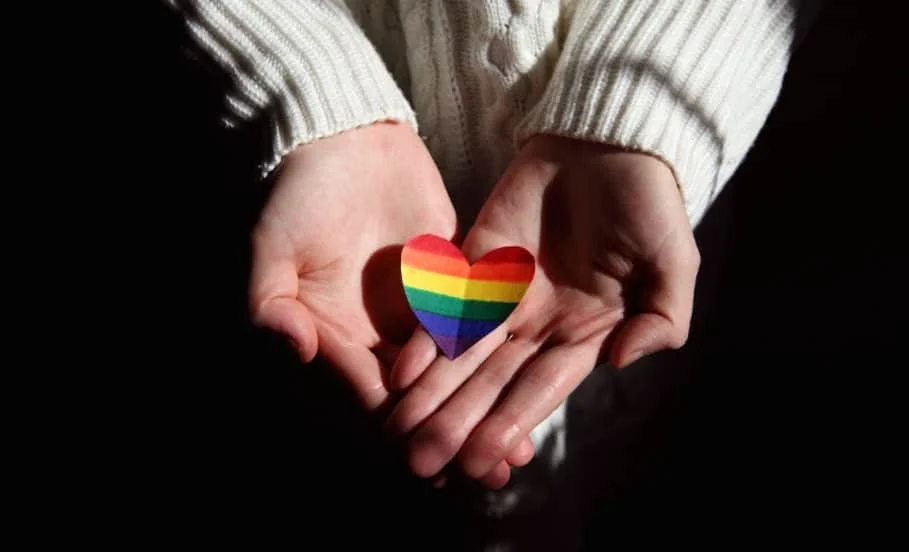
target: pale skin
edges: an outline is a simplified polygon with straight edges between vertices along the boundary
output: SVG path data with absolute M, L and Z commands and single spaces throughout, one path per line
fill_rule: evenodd
M 440 175 L 422 141 L 409 126 L 382 122 L 301 146 L 287 156 L 252 236 L 253 262 L 249 293 L 252 321 L 287 336 L 305 363 L 319 355 L 335 368 L 368 411 L 381 412 L 395 401 L 386 382 L 399 348 L 414 331 L 415 320 L 406 303 L 400 283 L 399 250 L 413 236 L 426 232 L 452 239 L 457 220 Z M 533 456 L 533 446 L 528 438 L 516 447 L 486 481 L 493 486 L 514 466 L 525 465 Z
M 514 314 L 498 329 L 454 361 L 437 354 L 429 336 L 419 329 L 401 352 L 392 375 L 392 386 L 410 389 L 391 414 L 385 427 L 394 435 L 412 433 L 408 445 L 410 467 L 418 476 L 432 477 L 454 460 L 468 476 L 503 483 L 500 477 L 490 478 L 501 461 L 533 428 L 553 412 L 603 358 L 619 369 L 650 353 L 680 347 L 687 341 L 699 255 L 678 187 L 669 167 L 654 157 L 605 145 L 541 135 L 528 142 L 501 178 L 461 246 L 471 262 L 492 249 L 506 245 L 521 245 L 535 255 L 538 266 L 532 285 Z
M 400 290 L 400 275 L 394 254 L 410 238 L 423 232 L 453 238 L 457 219 L 440 176 L 421 140 L 404 125 L 376 124 L 302 146 L 288 157 L 253 237 L 254 257 L 250 296 L 254 321 L 289 336 L 306 362 L 321 354 L 353 388 L 365 408 L 385 414 L 388 434 L 405 439 L 410 467 L 420 477 L 436 477 L 451 464 L 492 489 L 506 485 L 512 468 L 529 462 L 534 452 L 528 433 L 560 404 L 602 358 L 621 368 L 647 354 L 684 345 L 687 336 L 699 257 L 678 186 L 667 166 L 654 157 L 602 145 L 543 135 L 529 140 L 500 180 L 460 247 L 471 262 L 500 245 L 522 245 L 534 254 L 538 263 L 535 279 L 520 306 L 501 327 L 452 362 L 439 354 L 429 336 L 417 329 Z

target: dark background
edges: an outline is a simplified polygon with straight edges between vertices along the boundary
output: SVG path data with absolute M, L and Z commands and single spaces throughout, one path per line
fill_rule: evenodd
M 865 493 L 885 489 L 874 482 L 885 419 L 877 414 L 893 373 L 907 364 L 893 353 L 893 335 L 905 312 L 895 301 L 903 254 L 900 203 L 906 178 L 902 169 L 904 70 L 896 45 L 902 30 L 894 15 L 854 2 L 830 2 L 793 60 L 782 95 L 756 145 L 714 208 L 731 213 L 716 309 L 700 315 L 690 346 L 703 352 L 703 361 L 678 380 L 678 387 L 645 424 L 646 432 L 629 440 L 634 467 L 605 490 L 599 515 L 591 521 L 591 547 L 604 548 L 613 540 L 661 538 L 719 540 L 718 526 L 752 537 L 842 532 L 869 509 Z M 176 530 L 208 543 L 259 542 L 279 536 L 303 546 L 325 536 L 343 544 L 373 540 L 407 550 L 423 534 L 454 548 L 467 535 L 455 504 L 407 475 L 330 372 L 321 365 L 301 366 L 281 339 L 248 326 L 245 299 L 249 234 L 267 190 L 254 182 L 258 135 L 226 132 L 217 124 L 218 79 L 185 57 L 181 24 L 162 10 L 149 13 L 136 88 L 122 92 L 143 97 L 141 128 L 133 128 L 131 160 L 145 182 L 140 200 L 156 210 L 146 231 L 141 263 L 148 268 L 147 330 L 141 336 L 141 356 L 156 367 L 142 371 L 143 385 L 160 391 L 142 423 L 147 465 L 124 493 L 143 504 L 150 535 L 162 537 Z M 710 240 L 713 213 L 698 230 L 698 240 Z

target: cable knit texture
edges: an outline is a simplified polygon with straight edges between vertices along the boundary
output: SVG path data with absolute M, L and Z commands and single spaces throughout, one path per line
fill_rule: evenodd
M 229 124 L 265 116 L 273 130 L 262 172 L 269 172 L 297 145 L 382 120 L 400 121 L 419 129 L 442 172 L 463 222 L 468 224 L 522 142 L 537 133 L 549 133 L 614 144 L 656 155 L 671 166 L 681 187 L 691 222 L 696 225 L 745 156 L 779 94 L 793 41 L 798 2 L 791 0 L 353 0 L 165 0 L 182 12 L 199 47 L 229 73 L 235 86 L 227 98 Z

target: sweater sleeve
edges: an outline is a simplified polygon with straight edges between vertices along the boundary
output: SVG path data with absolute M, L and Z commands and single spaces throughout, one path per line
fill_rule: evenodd
M 780 90 L 794 40 L 798 7 L 796 1 L 750 0 L 576 0 L 571 6 L 560 56 L 544 95 L 518 127 L 517 137 L 520 142 L 540 132 L 608 143 L 658 156 L 672 168 L 682 192 L 691 224 L 696 225 L 747 153 L 775 103 Z
M 263 177 L 272 171 L 286 154 L 299 145 L 383 120 L 405 123 L 417 128 L 415 116 L 404 95 L 343 2 L 334 0 L 315 2 L 291 0 L 272 0 L 265 2 L 254 0 L 164 0 L 178 10 L 186 23 L 193 40 L 205 57 L 227 73 L 230 89 L 226 95 L 227 112 L 223 122 L 229 126 L 257 119 L 265 119 L 270 133 L 268 148 L 262 164 Z

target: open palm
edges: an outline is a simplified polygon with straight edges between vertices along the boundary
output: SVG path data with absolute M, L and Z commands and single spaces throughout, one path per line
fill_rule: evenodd
M 537 256 L 538 271 L 523 301 L 504 324 L 454 361 L 439 356 L 429 363 L 417 362 L 432 345 L 427 335 L 416 335 L 404 350 L 393 377 L 398 386 L 413 383 L 409 394 L 397 405 L 388 423 L 401 433 L 416 429 L 411 439 L 410 464 L 417 473 L 428 477 L 456 458 L 469 477 L 485 478 L 522 439 L 554 410 L 605 355 L 619 368 L 650 352 L 682 346 L 686 342 L 699 256 L 678 188 L 669 168 L 655 158 L 598 144 L 553 137 L 538 137 L 527 144 L 498 184 L 461 247 L 470 261 L 490 250 L 507 245 L 522 245 Z
M 262 213 L 253 238 L 253 269 L 250 286 L 251 309 L 256 322 L 289 336 L 307 363 L 318 353 L 339 370 L 368 409 L 378 408 L 389 398 L 382 364 L 390 364 L 396 346 L 408 339 L 415 325 L 400 286 L 399 255 L 401 245 L 414 235 L 429 232 L 449 237 L 455 233 L 455 214 L 436 167 L 420 138 L 409 127 L 395 124 L 375 124 L 302 146 L 287 157 L 274 189 Z

